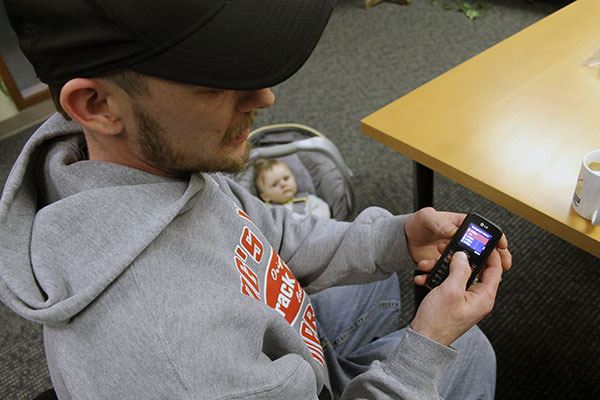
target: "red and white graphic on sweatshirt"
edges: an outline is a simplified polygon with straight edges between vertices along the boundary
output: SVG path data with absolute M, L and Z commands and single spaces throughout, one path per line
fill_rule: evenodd
M 238 215 L 239 216 L 249 222 L 253 225 L 254 225 L 254 223 L 251 219 L 246 212 L 237 207 L 238 206 L 234 203 L 235 208 L 236 206 L 236 211 Z
M 271 256 L 265 278 L 265 302 L 283 317 L 291 324 L 294 324 L 305 296 L 305 292 L 300 285 L 291 271 L 276 252 L 272 248 Z
M 294 325 L 305 299 L 305 292 L 291 271 L 273 248 L 269 245 L 271 252 L 265 277 L 264 290 L 265 288 L 264 302 L 282 316 L 290 325 Z M 265 246 L 253 232 L 247 224 L 243 229 L 239 242 L 236 246 L 234 259 L 236 268 L 240 274 L 241 292 L 246 295 L 257 300 L 261 300 L 259 283 L 257 275 L 248 264 L 252 260 L 257 266 L 264 258 Z M 300 323 L 300 333 L 304 342 L 313 358 L 322 366 L 324 366 L 324 354 L 317 333 L 316 321 L 313 308 L 307 297 L 307 305 Z M 247 214 L 236 206 L 238 216 L 255 226 L 253 222 Z
M 241 292 L 246 295 L 260 301 L 260 289 L 257 275 L 245 262 L 250 258 L 257 264 L 261 262 L 264 254 L 264 247 L 262 243 L 254 233 L 250 230 L 248 226 L 244 226 L 238 245 L 236 246 L 234 259 L 235 265 L 240 275 Z
M 244 262 L 249 257 L 238 244 L 236 247 L 234 260 L 236 268 L 240 274 L 240 278 L 241 292 L 246 295 L 260 301 L 260 291 L 258 277 L 254 271 Z
M 324 366 L 324 354 L 320 342 L 318 338 L 316 322 L 314 311 L 311 304 L 309 303 L 304 313 L 300 329 L 303 340 L 310 352 L 313 358 L 323 366 Z

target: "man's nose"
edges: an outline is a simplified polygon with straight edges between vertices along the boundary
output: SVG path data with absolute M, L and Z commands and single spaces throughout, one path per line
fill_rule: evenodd
M 263 89 L 254 90 L 248 91 L 241 91 L 237 106 L 237 110 L 242 113 L 247 113 L 260 108 L 266 108 L 270 107 L 274 104 L 275 98 L 273 93 L 270 88 L 265 88 Z

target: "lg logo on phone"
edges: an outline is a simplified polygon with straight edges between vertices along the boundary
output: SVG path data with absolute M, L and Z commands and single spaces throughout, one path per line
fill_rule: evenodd
M 481 224 L 480 222 L 480 226 L 484 228 L 485 229 L 489 229 L 489 228 L 486 224 L 482 222 Z

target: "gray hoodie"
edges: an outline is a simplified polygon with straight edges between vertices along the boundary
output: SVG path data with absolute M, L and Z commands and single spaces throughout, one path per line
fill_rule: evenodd
M 22 317 L 44 324 L 44 340 L 51 379 L 60 399 L 313 399 L 330 397 L 327 368 L 317 335 L 314 312 L 307 294 L 332 286 L 382 279 L 412 262 L 405 246 L 404 218 L 373 207 L 364 211 L 351 223 L 313 218 L 297 221 L 282 206 L 270 209 L 231 180 L 219 174 L 197 174 L 183 180 L 162 177 L 119 165 L 86 160 L 84 139 L 78 126 L 55 115 L 31 137 L 10 174 L 0 204 L 0 299 Z M 455 352 L 409 330 L 394 354 L 355 379 L 344 393 L 343 398 L 437 398 L 436 386 L 443 369 L 451 362 Z

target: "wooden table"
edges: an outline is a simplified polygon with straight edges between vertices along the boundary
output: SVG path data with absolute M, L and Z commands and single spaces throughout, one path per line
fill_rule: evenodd
M 363 119 L 360 124 L 365 134 L 415 161 L 420 166 L 415 169 L 422 191 L 432 190 L 431 169 L 478 193 L 595 256 L 600 258 L 600 229 L 578 215 L 570 207 L 583 155 L 589 151 L 600 148 L 600 71 L 581 64 L 600 47 L 600 0 L 578 0 L 496 45 Z

